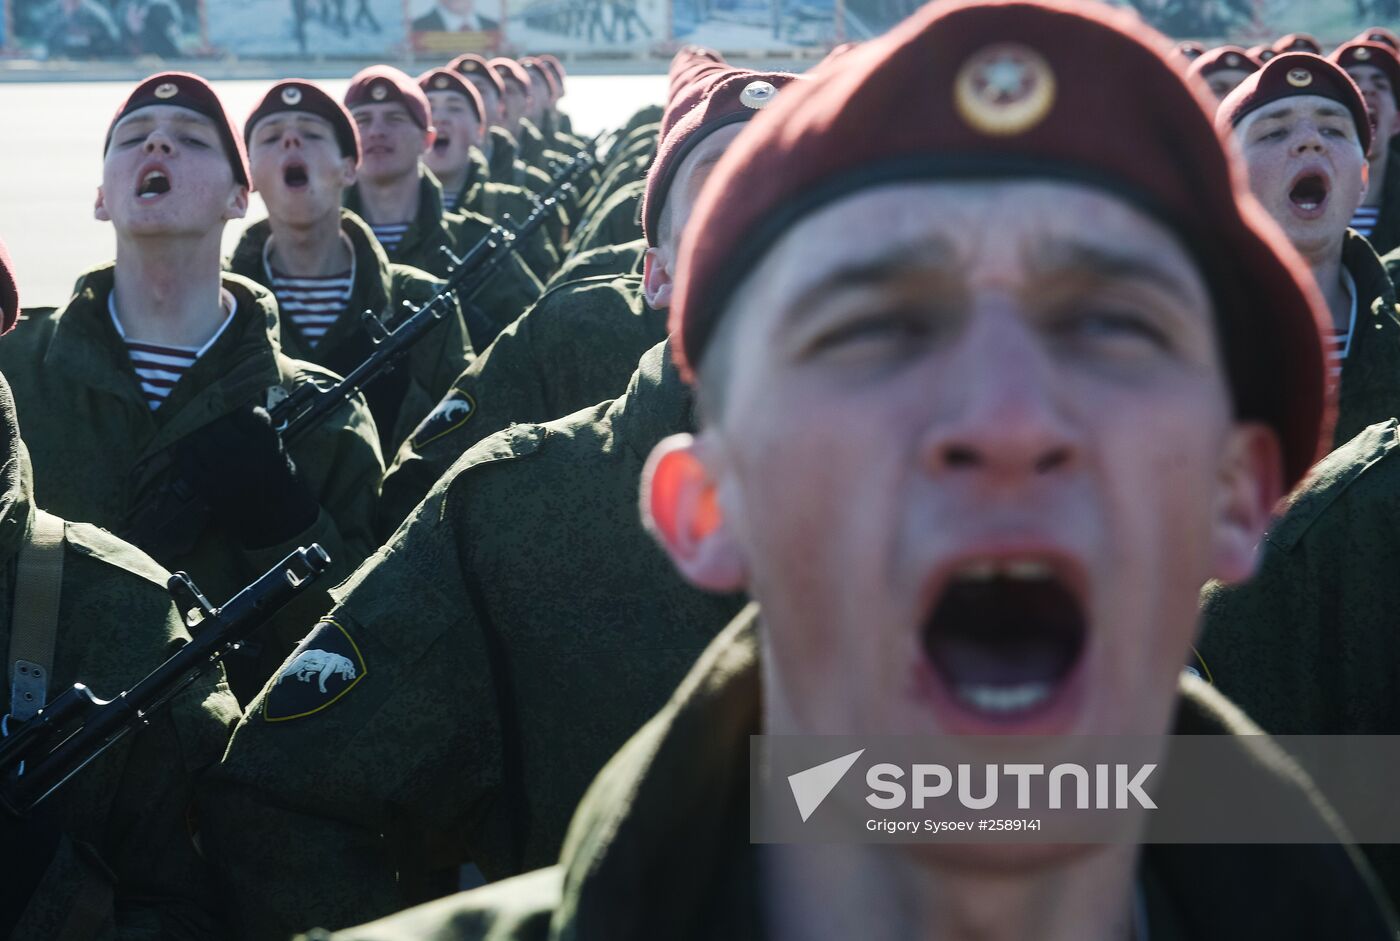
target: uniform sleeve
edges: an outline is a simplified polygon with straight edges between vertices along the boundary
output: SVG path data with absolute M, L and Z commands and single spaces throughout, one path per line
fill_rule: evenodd
M 396 450 L 451 387 L 454 380 L 474 359 L 474 351 L 456 297 L 452 296 L 446 301 L 450 309 L 441 322 L 415 345 L 408 357 L 411 384 L 402 401 L 396 423 L 388 440 Z M 412 276 L 404 272 L 395 275 L 395 307 L 402 300 L 418 308 L 436 295 L 444 282 L 420 272 Z
M 210 777 L 203 808 L 208 850 L 218 863 L 245 939 L 280 939 L 314 926 L 342 928 L 380 917 L 417 901 L 402 890 L 425 872 L 454 865 L 466 852 L 467 833 L 490 819 L 489 807 L 498 784 L 500 747 L 491 676 L 450 526 L 439 521 L 440 505 L 371 558 L 336 594 L 341 604 L 307 637 L 247 710 L 220 768 Z
M 462 309 L 473 348 L 479 352 L 487 349 L 498 333 L 532 305 L 543 292 L 543 285 L 516 251 L 506 257 L 501 267 L 473 298 L 463 298 Z
M 303 532 L 277 546 L 254 550 L 241 550 L 246 571 L 259 576 L 295 549 L 319 542 L 331 557 L 331 566 L 311 589 L 303 592 L 264 627 L 259 639 L 263 649 L 256 659 L 256 676 L 259 684 L 330 607 L 328 589 L 350 575 L 378 544 L 373 529 L 383 467 L 377 433 L 367 407 L 358 397 L 291 447 L 292 459 L 318 496 L 321 509 L 314 523 Z M 244 700 L 255 690 L 236 682 L 235 689 Z

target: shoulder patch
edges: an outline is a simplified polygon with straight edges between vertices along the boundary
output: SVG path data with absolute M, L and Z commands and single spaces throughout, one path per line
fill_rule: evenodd
M 368 672 L 360 650 L 343 626 L 331 619 L 323 619 L 311 633 L 303 640 L 279 669 L 264 698 L 262 712 L 266 722 L 287 721 L 312 715 L 323 710 L 346 695 Z
M 454 387 L 434 408 L 409 437 L 413 448 L 420 451 L 429 444 L 462 427 L 476 412 L 476 403 L 472 396 L 466 392 Z

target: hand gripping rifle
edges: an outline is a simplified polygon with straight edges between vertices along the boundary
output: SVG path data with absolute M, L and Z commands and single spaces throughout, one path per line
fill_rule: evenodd
M 166 584 L 192 634 L 192 639 L 133 687 L 104 702 L 79 682 L 46 705 L 17 731 L 8 728 L 10 718 L 5 716 L 6 736 L 0 743 L 0 808 L 22 817 L 128 732 L 148 725 L 150 717 L 217 664 L 328 568 L 330 558 L 319 543 L 293 552 L 219 608 L 214 608 L 184 572 L 172 575 Z
M 375 345 L 372 353 L 338 382 L 323 386 L 307 381 L 268 407 L 272 423 L 286 445 L 296 441 L 372 382 L 391 371 L 451 310 L 454 294 L 464 304 L 485 288 L 522 241 L 536 232 L 578 175 L 594 164 L 595 157 L 581 150 L 555 178 L 553 185 L 524 220 L 511 228 L 497 224 L 461 257 L 451 256 L 452 267 L 444 287 L 392 329 L 387 329 L 368 311 L 364 319 Z M 176 472 L 170 472 L 165 482 L 131 511 L 119 535 L 160 560 L 174 558 L 193 545 L 207 522 L 209 509 L 193 486 Z

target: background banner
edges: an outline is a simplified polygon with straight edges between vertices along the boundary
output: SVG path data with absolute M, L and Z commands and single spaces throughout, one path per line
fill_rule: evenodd
M 405 41 L 405 20 L 402 0 L 207 0 L 207 18 L 210 44 L 217 53 L 246 57 L 331 56 L 385 55 L 402 48 Z

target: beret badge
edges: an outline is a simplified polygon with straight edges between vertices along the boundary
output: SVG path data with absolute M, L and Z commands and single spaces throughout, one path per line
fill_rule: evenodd
M 749 109 L 761 110 L 773 101 L 777 94 L 777 89 L 771 83 L 764 81 L 755 81 L 748 84 L 742 91 L 740 95 L 740 103 Z
M 1016 43 L 1004 43 L 987 47 L 971 56 L 960 69 L 954 83 L 955 105 L 960 116 L 974 129 L 991 136 L 1008 136 L 1022 133 L 1036 126 L 1046 116 L 1055 100 L 1055 77 L 1047 61 L 1034 50 Z
M 446 88 L 448 86 L 449 82 L 448 78 L 443 75 L 438 75 L 435 79 L 433 84 L 435 88 L 440 89 Z
M 302 99 L 302 90 L 293 86 L 284 88 L 281 94 L 282 101 L 287 105 L 296 106 Z
M 178 86 L 172 82 L 166 82 L 159 85 L 155 88 L 153 93 L 157 99 L 169 99 L 175 97 L 178 93 Z
M 388 97 L 389 91 L 387 85 L 380 83 L 376 83 L 371 90 L 370 97 L 376 101 L 382 101 Z
M 1353 56 L 1356 60 L 1365 61 L 1369 59 L 1371 54 L 1369 50 L 1363 47 L 1354 49 Z
M 1311 85 L 1313 81 L 1313 77 L 1311 72 L 1304 68 L 1295 68 L 1288 71 L 1285 77 L 1287 82 L 1294 87 L 1301 88 Z
M 1240 57 L 1236 54 L 1232 53 L 1225 56 L 1225 66 L 1233 68 L 1241 65 Z

